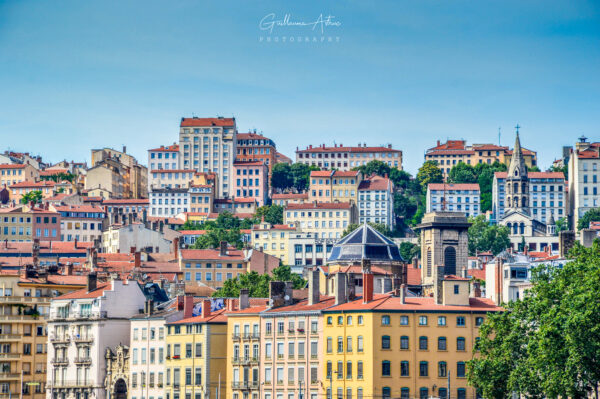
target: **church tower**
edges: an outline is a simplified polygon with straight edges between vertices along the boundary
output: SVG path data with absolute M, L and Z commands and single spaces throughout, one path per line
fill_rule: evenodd
M 518 130 L 519 126 L 517 124 L 516 138 L 512 156 L 508 169 L 506 181 L 506 209 L 505 214 L 517 211 L 529 215 L 529 189 L 527 167 L 523 157 Z

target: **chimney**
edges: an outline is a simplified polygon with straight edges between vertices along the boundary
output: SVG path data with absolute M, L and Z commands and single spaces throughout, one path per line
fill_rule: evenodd
M 162 233 L 163 233 L 164 223 L 162 220 L 159 223 L 159 232 Z
M 401 304 L 405 304 L 406 294 L 406 285 L 404 284 L 402 284 L 400 288 L 400 302 Z
M 146 316 L 150 316 L 153 314 L 154 306 L 154 301 L 149 299 L 145 301 L 145 312 Z
M 123 145 L 122 152 L 125 153 L 126 153 L 126 147 L 127 146 Z
M 434 295 L 436 304 L 443 304 L 443 298 L 444 296 L 443 289 L 444 267 L 445 266 L 435 266 L 435 274 L 436 272 L 434 283 Z
M 177 310 L 183 310 L 184 308 L 184 296 L 180 295 L 178 295 L 177 298 Z
M 142 221 L 146 226 L 147 220 L 147 209 L 145 208 L 143 208 L 142 213 Z M 146 227 L 148 227 L 147 225 Z
M 417 269 L 418 267 L 418 257 L 416 256 L 414 257 L 413 257 L 412 261 L 412 265 L 414 269 Z
M 134 214 L 130 213 L 128 215 L 128 223 L 130 226 L 133 222 L 133 215 Z
M 178 253 L 179 247 L 179 237 L 175 237 L 173 240 L 173 245 L 174 259 L 178 259 L 179 251 Z
M 136 248 L 135 246 L 131 246 L 130 249 L 130 253 L 133 254 L 136 252 Z
M 285 283 L 284 301 L 285 305 L 289 305 L 293 304 L 293 282 L 289 281 Z
M 140 268 L 141 266 L 141 253 L 140 251 L 136 251 L 135 253 L 134 251 L 134 267 L 136 268 Z
M 73 275 L 73 264 L 72 266 L 71 262 L 67 262 L 67 264 L 65 266 L 64 271 L 65 275 L 69 276 Z
M 204 318 L 209 317 L 211 314 L 211 300 L 209 299 L 204 299 L 202 300 L 201 311 L 201 316 Z
M 227 254 L 227 242 L 225 241 L 220 241 L 220 251 L 219 255 L 222 256 L 226 256 Z
M 239 309 L 242 310 L 247 309 L 249 306 L 249 290 L 247 289 L 242 289 L 240 290 L 239 301 Z
M 338 271 L 335 275 L 335 304 L 337 305 L 341 304 L 346 303 L 347 299 L 346 298 L 347 278 L 346 274 Z
M 373 292 L 374 288 L 373 279 L 373 274 L 369 271 L 367 272 L 363 271 L 363 303 L 368 303 L 372 301 L 373 301 Z
M 183 299 L 184 303 L 183 304 L 183 309 L 184 313 L 183 317 L 184 319 L 192 317 L 193 313 L 194 303 L 194 299 L 192 295 L 185 295 Z
M 77 249 L 78 240 L 76 237 L 74 240 L 74 249 Z
M 320 273 L 318 269 L 314 269 L 309 271 L 308 282 L 308 305 L 313 305 L 320 302 Z
M 523 249 L 523 253 L 526 255 L 528 255 L 528 249 L 529 245 L 525 244 Z
M 503 277 L 503 259 L 497 256 L 495 266 L 495 294 L 496 304 L 499 305 L 502 303 L 502 289 L 503 285 L 502 281 Z
M 90 292 L 96 289 L 97 287 L 97 276 L 96 272 L 90 272 L 87 276 L 87 291 Z

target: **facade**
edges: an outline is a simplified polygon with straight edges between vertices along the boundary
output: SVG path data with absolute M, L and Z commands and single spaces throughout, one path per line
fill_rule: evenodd
M 0 241 L 17 242 L 24 242 L 31 241 L 36 238 L 42 241 L 61 241 L 61 219 L 59 213 L 40 208 L 31 208 L 27 206 L 19 206 L 8 208 L 0 208 Z
M 600 207 L 600 197 L 598 179 L 598 172 L 600 165 L 600 143 L 596 142 L 587 142 L 587 138 L 581 137 L 579 141 L 571 151 L 568 163 L 569 189 L 569 208 L 571 216 L 571 226 L 575 229 L 579 220 L 587 211 Z
M 459 212 L 463 213 L 468 217 L 475 217 L 479 215 L 481 210 L 480 197 L 480 189 L 479 184 L 475 183 L 470 184 L 466 183 L 459 184 L 443 183 L 432 183 L 428 185 L 426 197 L 426 212 L 446 211 L 453 212 Z
M 172 246 L 171 241 L 167 240 L 160 231 L 156 231 L 147 227 L 142 223 L 133 223 L 125 225 L 114 225 L 108 226 L 106 230 L 101 233 L 103 253 L 129 253 L 131 248 L 152 253 L 170 253 Z
M 190 203 L 191 202 L 189 190 L 188 188 L 152 188 L 149 194 L 150 196 L 150 216 L 156 217 L 165 216 L 174 216 L 180 213 L 188 212 Z
M 49 332 L 47 395 L 47 399 L 64 398 L 106 398 L 104 383 L 106 377 L 105 356 L 107 349 L 114 348 L 119 344 L 130 345 L 130 317 L 138 314 L 144 307 L 145 297 L 137 282 L 116 280 L 106 283 L 96 284 L 96 275 L 90 272 L 86 288 L 52 299 L 48 321 L 48 334 Z
M 284 224 L 293 224 L 300 227 L 303 232 L 317 233 L 322 238 L 341 238 L 345 229 L 351 224 L 357 222 L 357 212 L 356 205 L 352 203 L 320 203 L 312 202 L 303 204 L 288 204 L 284 211 Z
M 357 202 L 358 194 L 358 187 L 362 180 L 362 174 L 357 171 L 331 171 L 325 170 L 323 171 L 312 171 L 310 175 L 309 196 L 307 200 L 321 202 Z
M 181 118 L 179 137 L 179 155 L 182 169 L 193 169 L 199 172 L 207 173 L 212 172 L 219 176 L 216 196 L 225 197 L 233 195 L 231 190 L 233 167 L 236 153 L 237 131 L 235 118 L 218 117 L 214 118 L 202 118 Z
M 187 188 L 193 180 L 195 172 L 195 170 L 187 169 L 183 169 L 163 170 L 155 169 L 150 171 L 149 176 L 149 192 L 159 189 L 180 188 Z
M 353 168 L 365 165 L 372 160 L 376 160 L 384 162 L 390 167 L 402 170 L 402 151 L 393 149 L 391 145 L 375 147 L 367 147 L 366 143 L 360 144 L 355 147 L 345 147 L 341 144 L 330 147 L 323 145 L 316 147 L 310 146 L 303 150 L 296 149 L 296 162 L 318 167 L 322 169 L 335 169 L 343 171 L 348 171 Z
M 299 232 L 299 229 L 293 225 L 275 225 L 265 222 L 261 222 L 260 224 L 252 226 L 251 233 L 251 241 L 254 249 L 263 251 L 263 252 L 281 259 L 286 264 L 291 265 L 288 260 L 289 247 L 290 237 L 295 233 Z
M 31 165 L 27 164 L 0 164 L 0 187 L 6 187 L 22 182 L 26 181 L 33 182 L 39 180 L 39 171 Z
M 103 208 L 97 205 L 51 205 L 50 209 L 60 213 L 61 217 L 61 241 L 92 241 L 102 237 L 102 231 L 106 216 Z
M 148 215 L 149 207 L 149 199 L 106 199 L 101 202 L 111 223 L 123 223 L 124 220 L 128 220 L 130 215 L 133 220 L 135 220 L 143 217 L 144 212 Z
M 308 202 L 308 198 L 309 194 L 307 193 L 283 193 L 279 194 L 272 194 L 271 197 L 273 205 L 277 205 L 285 207 L 290 203 L 295 204 L 299 204 L 303 203 Z
M 250 132 L 248 133 L 237 133 L 237 154 L 236 159 L 243 162 L 250 161 L 257 161 L 268 166 L 268 176 L 271 175 L 272 166 L 277 163 L 276 154 L 277 154 L 275 142 L 272 140 L 260 134 Z
M 395 224 L 393 189 L 393 183 L 388 177 L 372 176 L 361 182 L 358 188 L 358 199 L 359 223 L 370 222 L 382 224 L 391 230 Z
M 214 185 L 205 185 L 195 184 L 190 186 L 189 190 L 188 190 L 190 198 L 190 211 L 194 212 L 207 213 L 205 214 L 211 213 L 213 209 L 214 197 Z
M 301 267 L 314 265 L 317 266 L 327 264 L 327 260 L 332 250 L 334 243 L 339 240 L 335 238 L 323 238 L 319 237 L 319 233 L 298 231 L 289 233 L 288 246 L 288 250 L 286 258 L 287 260 L 286 264 L 292 266 L 301 266 Z
M 126 149 L 124 146 L 122 151 L 115 150 L 110 148 L 93 149 L 91 156 L 91 169 L 87 171 L 86 178 L 86 189 L 100 187 L 104 188 L 111 192 L 114 198 L 147 198 L 148 188 L 148 169 L 142 165 L 132 156 L 126 153 Z
M 16 202 L 14 203 L 20 203 L 21 199 L 24 194 L 35 191 L 40 191 L 43 199 L 52 197 L 55 193 L 56 187 L 56 183 L 52 181 L 40 181 L 36 182 L 30 181 L 23 181 L 9 186 L 10 194 L 11 194 L 10 198 Z
M 562 172 L 527 172 L 528 182 L 527 190 L 531 199 L 529 205 L 531 216 L 535 219 L 543 223 L 548 223 L 552 217 L 555 221 L 559 219 L 567 216 L 567 205 L 568 201 L 567 190 L 567 182 Z M 507 204 L 507 172 L 496 172 L 494 178 L 492 192 L 492 218 L 495 220 L 501 220 L 505 215 Z
M 231 195 L 236 198 L 254 198 L 259 206 L 265 205 L 268 198 L 268 190 L 269 184 L 268 180 L 269 174 L 269 166 L 261 161 L 245 161 L 247 162 L 236 161 L 233 165 L 234 174 L 232 180 L 232 186 Z
M 160 146 L 160 147 L 148 150 L 148 168 L 151 170 L 174 170 L 181 169 L 181 165 L 179 159 L 179 147 L 175 142 L 173 145 L 167 146 Z
M 218 250 L 210 249 L 199 250 L 195 249 L 185 249 L 180 251 L 181 256 L 179 257 L 180 269 L 184 275 L 183 279 L 187 282 L 193 282 L 215 288 L 222 287 L 225 280 L 231 279 L 248 271 L 248 262 L 247 255 L 241 250 L 229 248 L 216 249 Z
M 213 203 L 214 205 L 214 212 L 216 213 L 229 212 L 241 218 L 247 218 L 252 217 L 258 208 L 258 204 L 256 199 L 251 197 L 249 198 L 242 198 L 244 197 L 237 198 L 233 197 L 235 198 L 215 199 Z
M 441 143 L 438 139 L 436 146 L 427 150 L 425 154 L 425 161 L 432 161 L 436 162 L 446 178 L 451 168 L 461 162 L 474 166 L 480 163 L 492 164 L 497 161 L 508 166 L 512 157 L 512 152 L 508 147 L 491 144 L 477 144 L 467 145 L 466 140 L 449 140 L 445 143 Z M 523 148 L 522 154 L 528 167 L 537 166 L 537 153 Z

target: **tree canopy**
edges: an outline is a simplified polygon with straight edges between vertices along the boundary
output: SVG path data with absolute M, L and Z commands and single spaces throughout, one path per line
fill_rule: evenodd
M 265 222 L 272 224 L 283 224 L 283 215 L 284 207 L 277 205 L 266 205 L 258 208 L 255 214 L 255 218 L 259 221 L 264 217 Z
M 468 382 L 481 391 L 482 396 L 491 399 L 507 398 L 514 392 L 533 398 L 553 398 L 562 397 L 583 398 L 597 392 L 600 376 L 600 269 L 600 243 L 597 239 L 589 249 L 576 244 L 569 254 L 574 260 L 561 267 L 542 265 L 532 271 L 531 286 L 522 299 L 505 305 L 505 312 L 490 315 L 480 329 L 480 339 L 477 345 L 480 354 L 468 363 Z
M 282 191 L 294 188 L 299 192 L 303 192 L 308 189 L 309 185 L 310 172 L 314 170 L 319 170 L 319 168 L 315 166 L 311 166 L 301 163 L 295 163 L 291 165 L 284 163 L 279 163 L 274 165 L 272 169 L 271 184 L 273 188 Z
M 492 164 L 480 163 L 474 166 L 460 162 L 451 168 L 449 173 L 448 182 L 453 183 L 478 183 L 480 187 L 480 194 L 481 198 L 480 205 L 480 211 L 482 213 L 492 210 L 492 190 L 494 175 L 495 172 L 507 171 L 507 166 L 504 164 L 497 161 Z
M 206 233 L 197 238 L 192 248 L 197 249 L 218 248 L 221 241 L 226 241 L 231 245 L 239 249 L 243 247 L 242 235 L 240 230 L 249 229 L 255 224 L 259 222 L 256 218 L 239 219 L 229 212 L 222 212 L 215 221 L 208 221 L 200 223 L 195 223 L 188 220 L 178 230 L 206 230 Z
M 43 194 L 42 196 L 42 191 L 38 190 L 34 190 L 26 193 L 22 195 L 20 202 L 23 204 L 28 204 L 32 202 L 35 204 L 40 203 L 42 202 Z
M 236 278 L 226 280 L 221 288 L 211 295 L 214 297 L 238 297 L 241 289 L 248 289 L 250 297 L 266 298 L 269 294 L 269 285 L 270 281 L 292 281 L 294 289 L 300 289 L 305 287 L 307 282 L 299 275 L 291 272 L 290 266 L 282 265 L 272 271 L 271 275 L 267 274 L 260 274 L 254 271 L 238 275 Z
M 591 221 L 600 221 L 600 208 L 593 208 L 595 209 L 591 209 L 585 213 L 582 217 L 578 219 L 577 225 L 577 229 L 580 230 L 588 228 Z
M 408 262 L 411 262 L 414 257 L 419 257 L 420 259 L 420 252 L 421 250 L 419 245 L 411 243 L 411 242 L 406 241 L 401 243 L 399 247 L 400 253 L 403 259 Z
M 509 235 L 509 231 L 506 226 L 492 225 L 485 219 L 485 215 L 481 215 L 470 219 L 471 225 L 468 230 L 469 239 L 468 237 L 469 254 L 473 256 L 478 252 L 490 251 L 495 255 L 508 248 L 510 244 Z
M 74 181 L 76 177 L 74 174 L 67 172 L 68 173 L 61 172 L 56 174 L 40 176 L 40 180 L 45 180 L 57 182 L 67 181 L 72 182 Z
M 443 182 L 443 175 L 442 170 L 438 167 L 436 162 L 432 161 L 425 161 L 423 165 L 419 168 L 416 179 L 420 186 L 423 193 L 426 193 L 428 184 L 433 183 L 439 183 Z

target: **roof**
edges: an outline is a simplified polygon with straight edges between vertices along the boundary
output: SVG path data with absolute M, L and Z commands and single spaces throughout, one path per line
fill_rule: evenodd
M 24 164 L 0 164 L 0 169 L 20 169 L 25 168 L 26 165 Z
M 286 206 L 285 210 L 295 210 L 295 209 L 299 210 L 306 209 L 351 209 L 351 203 L 341 202 L 319 202 L 317 203 L 311 202 L 307 203 L 300 203 L 298 204 L 294 203 L 290 203 Z
M 408 267 L 407 270 L 407 284 L 411 286 L 420 286 L 422 282 L 421 279 L 421 269 L 412 267 Z
M 335 244 L 328 259 L 330 263 L 350 261 L 359 261 L 363 259 L 368 259 L 372 261 L 398 262 L 402 262 L 403 260 L 398 247 L 395 243 L 369 225 L 365 223 L 359 227 Z
M 253 225 L 251 230 L 255 231 L 258 230 L 260 231 L 265 230 L 295 230 L 298 228 L 285 224 L 277 224 L 271 225 L 269 226 L 271 227 L 266 229 L 261 227 L 261 224 L 257 224 Z
M 286 306 L 282 306 L 266 310 L 265 313 L 273 313 L 294 312 L 298 312 L 315 311 L 324 309 L 334 305 L 335 303 L 335 297 L 331 296 L 321 295 L 320 296 L 319 302 L 318 302 L 310 306 L 307 299 L 302 300 L 294 304 Z
M 27 181 L 21 181 L 23 182 L 16 183 L 9 186 L 11 188 L 28 188 L 32 187 L 37 188 L 54 187 L 57 183 L 53 181 L 41 181 L 37 182 Z
M 466 144 L 466 140 L 447 140 L 446 143 L 440 144 L 439 140 L 438 143 L 436 147 L 433 147 L 428 150 L 443 150 L 460 149 L 464 149 Z
M 167 324 L 178 324 L 201 323 L 227 323 L 226 309 L 221 309 L 212 313 L 206 317 L 204 317 L 201 315 L 180 320 L 169 323 Z
M 467 278 L 461 277 L 454 275 L 446 275 L 445 277 L 444 275 L 444 280 L 453 281 L 468 281 L 471 279 Z
M 426 156 L 437 155 L 469 155 L 474 154 L 474 150 L 431 150 L 427 151 Z
M 245 258 L 243 251 L 229 247 L 227 251 L 226 255 L 221 255 L 220 250 L 216 249 L 181 249 L 181 256 L 183 260 L 214 260 L 237 261 L 243 261 Z
M 485 270 L 481 269 L 467 269 L 467 274 L 473 278 L 484 281 L 486 280 L 486 278 L 485 274 L 486 274 Z
M 235 160 L 234 164 L 233 162 L 234 167 L 253 166 L 266 166 L 264 162 L 262 161 L 245 161 Z
M 164 146 L 162 145 L 158 148 L 156 148 L 148 150 L 148 151 L 152 151 L 171 152 L 178 152 L 179 150 L 179 146 L 178 144 L 174 144 L 169 146 Z
M 343 171 L 337 170 L 333 171 L 329 170 L 320 170 L 318 171 L 311 171 L 310 176 L 313 177 L 357 177 L 360 172 L 358 171 Z
M 182 118 L 180 125 L 182 127 L 207 127 L 211 126 L 228 127 L 233 127 L 235 124 L 235 118 L 226 118 L 222 117 L 210 118 L 203 118 L 194 117 L 190 118 Z
M 297 150 L 296 153 L 307 153 L 330 152 L 347 152 L 351 153 L 380 152 L 387 152 L 400 153 L 403 151 L 393 149 L 389 147 L 380 146 L 368 147 L 357 147 L 345 147 L 342 145 L 337 145 L 333 147 L 323 146 L 309 147 L 303 150 Z
M 271 196 L 273 200 L 278 199 L 308 199 L 308 193 L 283 193 L 281 194 L 274 194 Z
M 389 294 L 375 294 L 373 300 L 367 303 L 363 303 L 362 297 L 356 300 L 326 309 L 325 312 L 350 311 L 363 311 L 367 310 L 376 311 L 427 311 L 442 312 L 446 311 L 455 312 L 479 312 L 501 311 L 501 307 L 495 305 L 491 299 L 485 298 L 469 298 L 469 305 L 444 305 L 436 304 L 433 297 L 406 297 L 404 305 L 400 302 L 400 298 Z
M 250 140 L 248 139 L 256 140 L 271 140 L 266 137 L 260 134 L 250 132 L 248 133 L 237 133 L 237 140 Z
M 182 235 L 201 235 L 206 234 L 207 230 L 181 230 L 178 232 Z
M 473 144 L 472 146 L 473 150 L 479 151 L 484 150 L 488 150 L 503 151 L 508 149 L 509 148 L 505 146 L 501 146 L 493 144 Z
M 61 173 L 63 173 L 65 174 L 69 172 L 68 169 L 62 168 L 57 168 L 55 169 L 47 169 L 39 172 L 39 175 L 42 176 L 50 176 L 57 175 Z
M 362 181 L 359 185 L 358 190 L 387 190 L 391 188 L 390 179 L 385 177 L 377 176 L 373 176 L 369 178 Z
M 557 179 L 564 179 L 565 177 L 563 173 L 564 172 L 528 172 L 527 174 L 529 179 L 546 179 L 550 178 Z M 494 174 L 496 178 L 507 178 L 507 172 L 495 172 Z
M 102 202 L 103 205 L 148 205 L 149 203 L 149 199 L 107 199 Z
M 104 209 L 97 205 L 54 205 L 53 207 L 56 211 L 61 212 L 70 212 L 68 211 L 77 212 L 83 212 L 100 213 L 104 213 Z
M 476 183 L 428 183 L 428 189 L 433 190 L 441 190 L 445 191 L 458 190 L 471 190 L 480 191 L 480 186 Z
M 96 298 L 104 296 L 104 291 L 112 289 L 112 284 L 109 282 L 105 283 L 100 283 L 95 290 L 89 291 L 85 288 L 54 298 L 58 300 L 73 299 L 79 299 Z
M 349 266 L 345 266 L 341 267 L 337 270 L 329 272 L 332 274 L 342 273 L 345 274 L 361 274 L 364 272 L 361 265 L 351 265 Z M 375 275 L 391 275 L 392 273 L 387 271 L 381 267 L 373 266 L 371 268 L 371 273 Z

